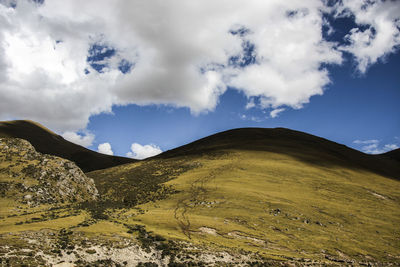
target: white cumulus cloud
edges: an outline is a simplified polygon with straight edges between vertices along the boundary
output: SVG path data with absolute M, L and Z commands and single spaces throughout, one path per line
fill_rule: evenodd
M 353 0 L 343 0 L 338 6 L 337 12 L 338 16 L 354 16 L 356 23 L 361 26 L 351 29 L 346 38 L 350 44 L 341 46 L 341 50 L 349 52 L 354 55 L 358 64 L 358 69 L 361 73 L 365 73 L 370 65 L 375 63 L 389 54 L 394 52 L 400 44 L 400 3 L 397 1 L 385 1 Z
M 336 13 L 342 16 L 354 14 L 357 25 L 367 25 L 367 29 L 360 27 L 352 30 L 347 37 L 349 44 L 340 46 L 323 38 L 323 27 L 327 22 L 323 18 L 323 12 L 329 10 L 324 1 L 316 0 L 271 1 L 259 0 L 195 0 L 191 1 L 171 0 L 166 1 L 152 0 L 147 1 L 103 0 L 51 0 L 39 5 L 36 1 L 20 0 L 21 1 L 0 1 L 0 118 L 17 118 L 32 119 L 58 131 L 76 131 L 85 128 L 91 115 L 112 111 L 114 105 L 136 104 L 140 105 L 163 104 L 175 107 L 188 107 L 193 114 L 213 111 L 218 104 L 220 96 L 230 87 L 243 92 L 248 98 L 257 97 L 260 107 L 275 109 L 287 106 L 297 109 L 308 103 L 311 96 L 323 94 L 325 87 L 331 82 L 325 64 L 341 64 L 344 50 L 354 55 L 362 71 L 382 57 L 392 52 L 399 43 L 399 1 L 367 1 L 345 0 L 334 7 Z
M 245 107 L 246 109 L 250 109 L 256 107 L 256 103 L 254 102 L 254 98 L 250 98 Z
M 99 144 L 98 147 L 98 152 L 103 154 L 112 155 L 114 154 L 111 147 L 110 143 L 106 142 L 106 143 Z
M 272 118 L 276 118 L 279 114 L 280 113 L 284 111 L 286 109 L 284 108 L 277 108 L 279 109 L 275 109 L 270 112 L 271 119 Z
M 379 144 L 379 140 L 373 139 L 369 140 L 357 140 L 353 141 L 353 143 L 358 144 Z
M 396 144 L 386 144 L 384 147 L 384 149 L 388 151 L 397 149 L 400 147 Z
M 77 134 L 79 133 L 67 131 L 62 134 L 62 137 L 67 140 L 71 142 L 82 146 L 87 147 L 91 146 L 95 138 L 95 135 L 91 133 Z
M 157 155 L 163 152 L 162 151 L 158 146 L 157 146 L 153 144 L 143 145 L 137 143 L 133 143 L 131 146 L 131 151 L 126 154 L 126 156 L 131 158 L 138 159 L 143 159 Z
M 398 148 L 400 147 L 396 144 L 389 144 L 381 145 L 379 140 L 373 139 L 369 140 L 357 140 L 353 141 L 353 143 L 359 145 L 361 150 L 362 151 L 369 154 L 379 154 L 384 153 Z

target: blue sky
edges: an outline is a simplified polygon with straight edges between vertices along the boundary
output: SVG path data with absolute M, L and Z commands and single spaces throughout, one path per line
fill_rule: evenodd
M 400 74 L 400 54 L 396 53 L 388 57 L 383 61 L 371 67 L 366 74 L 362 75 L 355 70 L 354 64 L 350 57 L 342 66 L 332 67 L 330 72 L 332 81 L 322 96 L 314 96 L 304 108 L 298 110 L 288 109 L 275 118 L 271 118 L 261 110 L 253 108 L 246 110 L 247 96 L 233 89 L 229 89 L 221 98 L 216 110 L 207 114 L 193 116 L 188 108 L 174 108 L 156 105 L 142 107 L 134 105 L 113 108 L 113 114 L 103 114 L 91 117 L 88 129 L 96 135 L 96 140 L 90 148 L 96 150 L 99 143 L 109 142 L 115 154 L 124 155 L 129 151 L 130 144 L 134 142 L 142 144 L 156 144 L 164 151 L 187 143 L 214 133 L 234 128 L 249 127 L 283 127 L 306 132 L 361 150 L 362 145 L 354 143 L 355 140 L 379 140 L 382 148 L 386 144 L 400 144 Z M 247 115 L 244 120 L 241 115 Z
M 400 147 L 400 74 L 400 1 L 358 0 L 324 1 L 320 0 L 266 1 L 222 0 L 164 1 L 88 0 L 83 3 L 77 0 L 63 1 L 0 0 L 0 120 L 29 119 L 37 121 L 60 134 L 66 139 L 103 153 L 140 158 L 147 157 L 223 130 L 245 127 L 284 127 L 314 134 L 368 153 L 381 153 Z

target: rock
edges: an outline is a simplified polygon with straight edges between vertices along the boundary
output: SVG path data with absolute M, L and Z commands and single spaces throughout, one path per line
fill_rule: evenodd
M 0 161 L 9 165 L 2 169 L 7 169 L 10 177 L 13 177 L 12 182 L 6 181 L 5 188 L 14 188 L 14 192 L 5 189 L 5 193 L 10 195 L 10 197 L 18 198 L 19 194 L 19 200 L 25 203 L 29 202 L 33 206 L 46 203 L 59 203 L 96 200 L 98 192 L 93 180 L 89 178 L 71 161 L 54 156 L 38 153 L 28 141 L 16 138 L 0 138 Z M 27 180 L 32 182 L 22 184 L 21 180 Z M 23 192 L 31 192 L 32 194 L 23 195 Z M 18 171 L 18 175 L 15 175 L 14 170 Z M 37 180 L 33 183 L 32 180 Z

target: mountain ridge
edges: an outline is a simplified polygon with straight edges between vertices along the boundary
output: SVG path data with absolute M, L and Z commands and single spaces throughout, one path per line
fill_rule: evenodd
M 81 146 L 65 140 L 62 136 L 58 135 L 37 122 L 26 120 L 17 120 L 15 121 L 0 121 L 0 137 L 9 137 L 20 138 L 29 141 L 35 148 L 39 152 L 45 154 L 49 154 L 70 160 L 74 162 L 85 172 L 87 172 L 111 167 L 123 164 L 135 162 L 137 160 L 123 157 L 106 155 L 93 151 Z
M 217 133 L 197 140 L 176 148 L 163 152 L 153 158 L 169 158 L 199 153 L 209 153 L 213 151 L 231 149 L 254 150 L 260 150 L 287 154 L 309 163 L 316 164 L 339 165 L 350 166 L 362 169 L 367 169 L 374 172 L 391 178 L 400 179 L 400 168 L 397 161 L 400 159 L 400 149 L 395 150 L 381 154 L 373 155 L 367 154 L 344 145 L 327 139 L 303 132 L 280 127 L 276 128 L 258 128 L 251 127 L 247 128 L 237 128 Z
M 386 157 L 388 157 L 392 159 L 394 159 L 398 161 L 400 161 L 400 148 L 381 154 L 382 155 Z
M 303 132 L 281 127 L 273 128 L 264 128 L 249 127 L 245 128 L 236 128 L 216 133 L 199 139 L 189 143 L 166 151 L 151 158 L 171 158 L 184 155 L 208 153 L 215 151 L 234 149 L 251 150 L 260 150 L 287 154 L 312 164 L 351 166 L 355 168 L 364 169 L 395 179 L 400 179 L 400 169 L 398 162 L 400 158 L 400 149 L 393 150 L 382 154 L 374 155 L 367 154 L 324 138 Z M 25 139 L 31 143 L 38 152 L 58 156 L 73 161 L 85 172 L 108 168 L 137 161 L 133 159 L 117 156 L 112 156 L 99 153 L 70 142 L 38 123 L 30 120 L 17 120 L 15 121 L 0 121 L 0 137 L 12 137 Z

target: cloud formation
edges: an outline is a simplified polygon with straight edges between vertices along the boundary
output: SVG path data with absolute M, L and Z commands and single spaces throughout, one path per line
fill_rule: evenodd
M 284 111 L 286 109 L 284 108 L 279 108 L 272 110 L 270 113 L 271 118 L 276 118 L 279 114 L 280 113 Z
M 103 154 L 112 155 L 114 154 L 111 147 L 110 143 L 106 143 L 108 142 L 100 144 L 98 146 L 98 152 Z
M 398 1 L 376 1 L 344 0 L 337 5 L 337 16 L 349 17 L 354 16 L 356 24 L 359 26 L 352 29 L 345 37 L 349 44 L 341 46 L 340 49 L 350 53 L 356 58 L 358 70 L 362 73 L 365 73 L 369 66 L 375 63 L 389 54 L 394 52 L 400 46 L 400 5 Z
M 146 145 L 142 145 L 137 143 L 133 143 L 131 146 L 131 151 L 126 154 L 126 156 L 131 158 L 138 159 L 143 159 L 157 155 L 163 152 L 162 151 L 158 146 L 157 146 L 153 144 Z
M 382 146 L 380 145 L 380 141 L 375 139 L 371 139 L 373 140 L 356 140 L 352 142 L 354 143 L 361 146 L 360 148 L 361 150 L 362 151 L 369 154 L 379 154 L 384 153 L 398 148 L 400 147 L 396 144 L 386 144 Z
M 83 134 L 79 134 L 74 132 L 67 131 L 62 134 L 62 137 L 67 140 L 73 143 L 86 147 L 88 147 L 92 145 L 95 138 L 95 135 L 94 135 L 90 133 Z
M 328 7 L 320 0 L 301 1 L 227 0 L 161 1 L 157 0 L 145 1 L 104 0 L 70 1 L 54 0 L 41 3 L 37 1 L 0 1 L 0 119 L 19 118 L 33 119 L 59 131 L 74 131 L 85 128 L 91 115 L 112 111 L 112 105 L 139 104 L 164 104 L 176 107 L 188 107 L 193 114 L 213 111 L 217 105 L 220 97 L 229 87 L 242 91 L 248 97 L 258 97 L 260 108 L 275 109 L 286 107 L 301 108 L 314 95 L 321 95 L 330 81 L 326 64 L 341 64 L 343 57 L 342 50 L 354 55 L 360 72 L 365 72 L 368 66 L 393 51 L 399 44 L 399 3 L 395 1 L 367 1 L 345 0 L 333 7 Z M 323 36 L 324 12 L 333 12 L 338 16 L 354 16 L 358 27 L 350 31 L 347 36 L 347 44 L 339 44 L 325 40 Z

